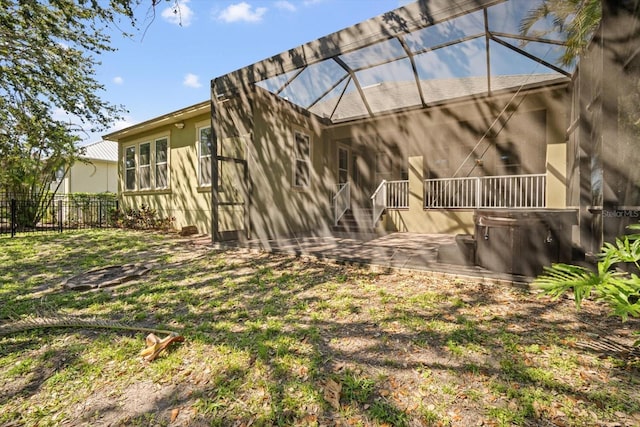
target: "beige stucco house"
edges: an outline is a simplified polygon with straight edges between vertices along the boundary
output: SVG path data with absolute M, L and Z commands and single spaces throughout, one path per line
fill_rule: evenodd
M 572 67 L 558 66 L 564 35 L 551 31 L 544 35 L 519 33 L 519 24 L 536 1 L 419 1 L 212 80 L 213 140 L 220 170 L 213 173 L 213 235 L 221 240 L 234 234 L 264 240 L 299 234 L 334 232 L 346 216 L 354 217 L 367 230 L 429 233 L 475 234 L 479 209 L 556 212 L 568 209 L 567 153 L 566 136 Z M 240 195 L 230 201 L 224 177 L 231 175 L 223 168 L 233 165 L 238 171 L 234 188 Z M 244 221 L 229 226 L 229 209 L 244 207 Z M 572 224 L 567 224 L 562 233 L 573 235 Z M 567 217 L 575 216 L 575 210 L 569 209 Z M 240 152 L 239 157 L 224 152 Z
M 174 226 L 179 229 L 186 226 L 196 226 L 200 233 L 211 234 L 211 157 L 210 147 L 211 113 L 209 100 L 179 110 L 106 135 L 105 139 L 117 141 L 119 153 L 119 161 L 118 190 L 123 208 L 140 208 L 143 204 L 156 210 L 160 217 L 175 217 Z
M 297 234 L 327 234 L 337 231 L 344 214 L 354 216 L 364 230 L 474 234 L 474 211 L 479 208 L 567 208 L 566 141 L 569 71 L 555 65 L 559 39 L 525 39 L 506 18 L 516 21 L 522 17 L 522 1 L 478 1 L 418 2 L 212 80 L 212 99 L 104 136 L 119 143 L 119 185 L 123 206 L 148 204 L 163 215 L 176 217 L 176 227 L 193 225 L 217 239 L 240 238 L 274 239 Z M 546 59 L 535 56 L 541 44 L 548 50 Z M 217 162 L 210 161 L 212 152 L 217 154 Z
M 580 114 L 575 93 L 575 65 L 558 66 L 565 36 L 543 20 L 532 34 L 520 34 L 519 22 L 538 1 L 522 0 L 422 0 L 211 80 L 211 99 L 105 136 L 119 144 L 119 188 L 123 206 L 150 205 L 163 215 L 175 217 L 178 228 L 193 224 L 216 240 L 257 239 L 266 244 L 274 239 L 352 232 L 378 232 L 446 233 L 474 236 L 476 244 L 495 250 L 505 246 L 505 257 L 514 257 L 514 244 L 548 252 L 553 242 L 562 242 L 564 250 L 556 249 L 555 259 L 571 257 L 571 245 L 580 245 L 580 196 L 585 174 L 578 163 L 579 142 L 571 133 Z M 527 231 L 518 236 L 513 227 Z

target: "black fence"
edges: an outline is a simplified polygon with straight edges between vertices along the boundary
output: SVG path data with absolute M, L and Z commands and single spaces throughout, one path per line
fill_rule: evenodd
M 0 199 L 0 234 L 11 234 L 11 238 L 19 233 L 48 232 L 92 228 L 108 228 L 113 226 L 113 212 L 119 209 L 118 201 L 114 198 L 104 198 L 100 197 L 90 198 L 57 197 L 44 203 L 32 200 L 8 199 Z

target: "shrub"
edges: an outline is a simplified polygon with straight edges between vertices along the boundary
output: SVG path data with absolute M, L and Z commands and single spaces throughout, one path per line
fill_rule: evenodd
M 533 286 L 542 289 L 544 293 L 556 299 L 565 294 L 572 291 L 576 306 L 580 307 L 582 300 L 593 296 L 597 300 L 608 304 L 611 310 L 611 314 L 620 317 L 622 321 L 626 321 L 629 317 L 640 317 L 640 278 L 637 273 L 640 269 L 640 234 L 631 234 L 617 238 L 615 243 L 605 243 L 598 257 L 598 261 L 595 270 L 579 266 L 563 264 L 555 264 L 550 267 L 546 267 L 544 273 L 533 281 Z M 630 230 L 640 230 L 640 223 L 629 226 Z M 640 345 L 640 340 L 636 340 L 635 345 Z M 640 330 L 635 333 L 640 335 Z
M 143 203 L 139 209 L 128 208 L 123 211 L 119 210 L 114 210 L 112 213 L 112 221 L 115 227 L 132 229 L 157 230 L 162 230 L 166 231 L 172 229 L 175 218 L 171 217 L 162 218 L 158 217 L 157 211 L 144 204 Z

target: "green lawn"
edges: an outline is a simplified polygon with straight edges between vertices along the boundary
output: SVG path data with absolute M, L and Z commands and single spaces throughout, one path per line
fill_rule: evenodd
M 252 426 L 290 425 L 418 426 L 422 425 L 483 426 L 540 425 L 585 426 L 640 425 L 639 364 L 613 351 L 598 350 L 599 333 L 627 345 L 638 323 L 624 324 L 605 315 L 605 309 L 589 302 L 578 312 L 570 299 L 553 302 L 512 286 L 414 272 L 384 271 L 295 256 L 260 253 L 241 249 L 217 250 L 173 234 L 102 230 L 0 238 L 0 426 L 27 425 L 189 425 Z M 91 269 L 132 263 L 148 265 L 152 270 L 138 280 L 99 290 L 73 291 L 62 287 L 64 280 Z M 151 363 L 141 360 L 148 328 L 175 331 L 186 338 Z M 46 319 L 90 321 L 105 328 L 79 327 L 34 328 L 11 333 L 19 324 Z M 139 332 L 114 326 L 139 327 Z

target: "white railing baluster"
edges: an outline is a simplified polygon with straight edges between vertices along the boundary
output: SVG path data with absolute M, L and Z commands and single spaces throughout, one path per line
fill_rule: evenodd
M 382 181 L 375 191 L 371 197 L 372 203 L 372 224 L 374 228 L 378 221 L 387 207 L 387 180 L 382 180 Z
M 386 207 L 392 209 L 401 209 L 408 208 L 409 193 L 408 188 L 409 180 L 397 180 L 395 181 L 385 181 L 388 195 L 386 202 Z
M 546 174 L 532 174 L 530 175 L 515 175 L 480 177 L 428 179 L 424 181 L 424 208 L 428 209 L 441 208 L 462 208 L 467 209 L 480 208 L 546 208 Z

